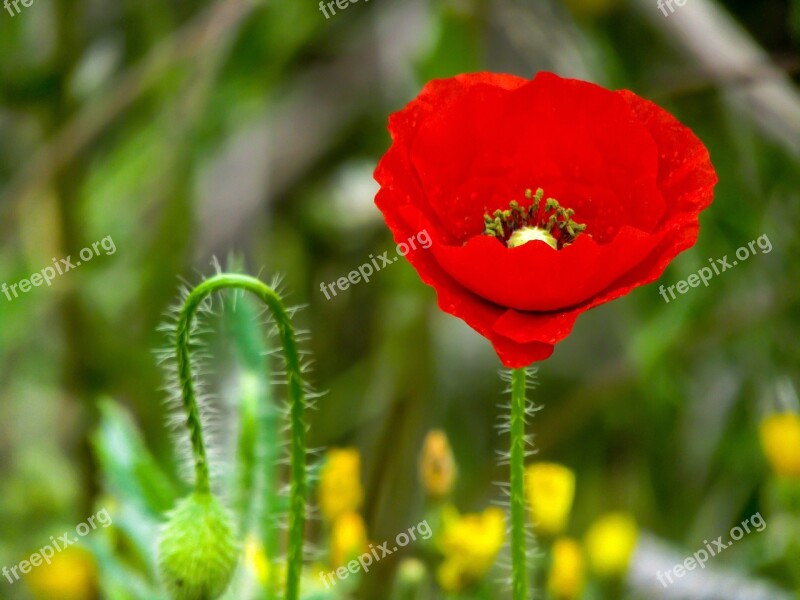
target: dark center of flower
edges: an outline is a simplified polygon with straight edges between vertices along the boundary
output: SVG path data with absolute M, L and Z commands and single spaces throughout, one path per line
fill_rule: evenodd
M 532 201 L 526 209 L 513 199 L 506 210 L 495 210 L 492 216 L 488 212 L 484 215 L 485 225 L 484 234 L 496 237 L 508 247 L 515 247 L 531 241 L 543 241 L 555 249 L 561 249 L 575 241 L 578 235 L 586 229 L 586 225 L 576 223 L 572 218 L 574 210 L 562 208 L 557 200 L 548 197 L 543 203 L 543 191 L 540 187 L 534 195 L 529 188 L 525 193 L 526 200 Z

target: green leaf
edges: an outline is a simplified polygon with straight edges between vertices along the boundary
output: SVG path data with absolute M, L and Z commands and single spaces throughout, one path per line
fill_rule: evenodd
M 103 485 L 107 493 L 118 500 L 133 502 L 153 516 L 159 518 L 164 512 L 173 507 L 177 498 L 177 491 L 170 479 L 161 469 L 146 447 L 138 430 L 125 410 L 117 403 L 109 399 L 99 401 L 101 418 L 99 426 L 92 437 L 92 442 L 103 476 Z

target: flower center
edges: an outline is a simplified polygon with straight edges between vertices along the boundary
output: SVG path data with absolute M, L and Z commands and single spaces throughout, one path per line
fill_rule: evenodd
M 529 188 L 524 195 L 531 203 L 526 209 L 513 199 L 506 210 L 497 210 L 490 216 L 488 212 L 484 215 L 485 227 L 484 234 L 496 237 L 508 247 L 516 247 L 532 241 L 543 241 L 555 249 L 560 249 L 574 242 L 578 235 L 586 229 L 586 225 L 576 223 L 572 218 L 574 210 L 562 208 L 557 200 L 548 197 L 543 203 L 543 190 L 539 187 L 534 195 Z

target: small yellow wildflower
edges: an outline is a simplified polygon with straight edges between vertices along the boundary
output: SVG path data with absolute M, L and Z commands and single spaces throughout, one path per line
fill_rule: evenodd
M 440 586 L 447 592 L 456 592 L 464 589 L 481 580 L 492 565 L 504 541 L 505 531 L 505 518 L 502 510 L 495 507 L 487 508 L 483 513 L 460 516 L 453 507 L 446 507 L 442 515 L 442 528 L 439 545 L 444 557 L 437 574 Z
M 566 527 L 570 514 L 574 497 L 575 487 L 575 474 L 569 469 L 559 464 L 542 462 L 532 464 L 526 468 L 526 492 L 532 521 L 537 532 L 546 536 L 556 536 L 563 532 Z
M 456 467 L 452 451 L 446 434 L 440 430 L 432 430 L 427 435 L 424 442 L 419 464 L 420 477 L 427 493 L 432 499 L 441 499 L 447 496 L 451 492 L 456 476 Z
M 97 571 L 94 559 L 88 551 L 76 545 L 56 554 L 49 565 L 44 563 L 34 568 L 24 577 L 33 597 L 37 600 L 90 600 L 96 597 L 97 579 Z
M 576 540 L 569 538 L 559 538 L 554 543 L 552 549 L 552 561 L 548 583 L 551 596 L 557 600 L 574 600 L 579 598 L 585 583 L 585 564 L 582 550 L 580 545 Z
M 778 476 L 790 478 L 800 478 L 800 414 L 788 412 L 772 414 L 762 421 L 760 425 L 760 437 L 763 451 L 770 465 Z
M 251 534 L 247 537 L 244 548 L 245 564 L 249 570 L 262 585 L 266 585 L 268 581 L 270 566 L 265 553 L 263 545 L 256 535 Z
M 325 463 L 321 470 L 319 486 L 319 500 L 321 509 L 324 516 L 329 523 L 333 523 L 340 515 L 358 510 L 363 498 L 363 492 L 360 480 L 360 456 L 357 450 L 350 448 L 346 449 L 332 449 L 328 451 Z
M 331 547 L 330 552 L 331 564 L 334 568 L 346 565 L 349 561 L 354 559 L 365 551 L 368 545 L 366 527 L 361 516 L 357 513 L 351 512 L 339 516 L 333 524 L 330 543 Z
M 624 576 L 628 569 L 636 544 L 638 536 L 638 529 L 634 520 L 630 515 L 621 513 L 612 513 L 602 517 L 592 525 L 586 535 L 585 541 L 587 554 L 592 568 L 599 576 L 611 578 Z

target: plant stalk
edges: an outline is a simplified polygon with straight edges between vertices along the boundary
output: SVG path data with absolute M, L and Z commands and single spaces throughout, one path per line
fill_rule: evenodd
M 186 299 L 179 315 L 176 340 L 179 379 L 183 403 L 187 416 L 187 426 L 190 433 L 196 473 L 195 487 L 198 492 L 210 493 L 210 482 L 208 462 L 197 402 L 190 359 L 191 349 L 190 337 L 192 321 L 205 298 L 215 292 L 228 288 L 243 289 L 257 296 L 270 310 L 277 326 L 284 353 L 290 406 L 291 436 L 291 465 L 290 502 L 286 590 L 285 600 L 298 600 L 303 559 L 303 540 L 307 491 L 306 468 L 306 434 L 305 411 L 306 401 L 300 359 L 294 331 L 289 314 L 279 296 L 274 290 L 258 279 L 242 274 L 221 273 L 204 281 L 192 290 Z
M 512 588 L 514 600 L 528 600 L 528 588 L 526 534 L 526 507 L 524 486 L 525 472 L 525 451 L 526 445 L 525 434 L 526 412 L 526 369 L 513 369 L 511 385 L 510 454 L 510 485 Z

